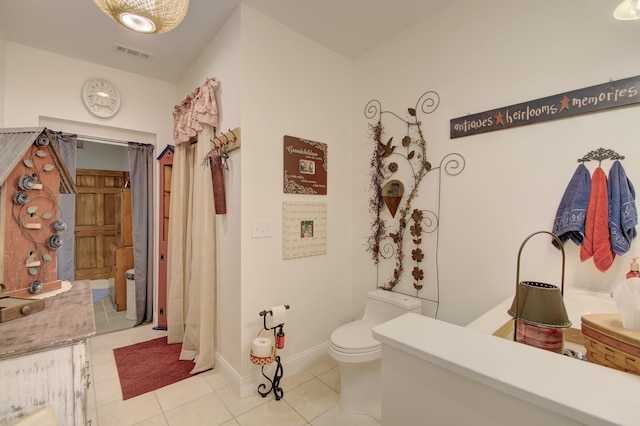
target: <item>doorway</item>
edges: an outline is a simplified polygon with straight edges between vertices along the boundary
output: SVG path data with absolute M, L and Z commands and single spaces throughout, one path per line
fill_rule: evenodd
M 76 152 L 76 183 L 78 190 L 76 198 L 75 231 L 75 256 L 74 263 L 76 280 L 86 279 L 91 281 L 94 304 L 94 314 L 97 334 L 120 330 L 132 327 L 136 321 L 127 318 L 126 305 L 126 293 L 117 297 L 114 293 L 115 271 L 113 247 L 117 245 L 119 218 L 122 213 L 118 211 L 118 198 L 129 181 L 129 170 L 128 149 L 126 143 L 120 143 L 107 140 L 88 140 L 78 137 L 78 148 Z M 134 268 L 132 256 L 125 268 Z M 120 282 L 126 286 L 126 276 L 122 276 Z

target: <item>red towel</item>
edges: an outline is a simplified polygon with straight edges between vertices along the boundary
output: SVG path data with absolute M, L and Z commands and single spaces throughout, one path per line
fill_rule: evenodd
M 585 222 L 585 232 L 584 241 L 581 247 L 580 258 L 583 262 L 592 257 L 595 265 L 601 272 L 605 272 L 612 265 L 615 255 L 612 250 L 610 240 L 610 236 L 608 224 L 608 206 L 607 179 L 603 169 L 599 167 L 593 172 L 591 191 Z

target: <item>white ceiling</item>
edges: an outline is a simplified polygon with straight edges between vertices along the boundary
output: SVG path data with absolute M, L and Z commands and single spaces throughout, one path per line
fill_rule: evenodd
M 175 30 L 160 35 L 146 35 L 133 32 L 119 25 L 102 13 L 91 0 L 0 0 L 0 29 L 6 41 L 12 42 L 174 83 L 178 80 L 211 40 L 224 22 L 242 2 L 348 58 L 353 59 L 452 3 L 450 0 L 191 0 L 188 13 L 182 24 Z M 116 52 L 114 43 L 153 55 L 151 61 Z

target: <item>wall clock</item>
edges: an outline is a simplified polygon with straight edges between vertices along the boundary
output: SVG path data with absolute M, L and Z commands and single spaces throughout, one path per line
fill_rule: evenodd
M 109 118 L 116 114 L 120 106 L 120 95 L 115 85 L 104 79 L 90 79 L 85 84 L 82 91 L 82 99 L 87 109 L 94 115 L 101 118 Z

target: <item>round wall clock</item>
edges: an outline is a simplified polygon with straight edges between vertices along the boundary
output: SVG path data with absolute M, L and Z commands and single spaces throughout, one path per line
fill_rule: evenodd
M 84 85 L 82 93 L 82 98 L 85 105 L 90 112 L 94 115 L 101 118 L 109 118 L 116 114 L 120 106 L 120 95 L 116 87 L 110 82 L 104 79 L 90 79 Z

